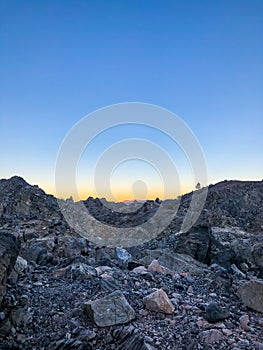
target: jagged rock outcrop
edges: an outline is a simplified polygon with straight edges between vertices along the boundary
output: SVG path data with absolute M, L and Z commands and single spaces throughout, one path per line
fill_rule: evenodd
M 215 227 L 198 226 L 193 228 L 188 232 L 178 236 L 174 248 L 174 252 L 187 254 L 200 261 L 209 265 L 216 264 L 228 268 L 233 264 L 237 265 L 242 271 L 244 268 L 244 263 L 249 270 L 256 270 L 259 277 L 263 275 L 263 259 L 262 255 L 263 251 L 263 233 L 254 234 L 248 233 L 236 228 L 230 227 L 223 228 Z
M 28 261 L 34 261 L 40 265 L 53 265 L 59 262 L 60 258 L 69 258 L 74 256 L 87 255 L 89 249 L 90 249 L 88 241 L 84 238 L 77 235 L 70 235 L 68 234 L 56 236 L 56 235 L 49 234 L 48 236 L 35 238 L 29 240 L 22 245 L 21 251 L 20 255 Z
M 57 202 L 56 198 L 52 195 L 48 195 L 41 189 L 37 186 L 33 186 L 28 184 L 24 179 L 18 176 L 15 176 L 9 179 L 0 179 L 0 216 L 3 215 L 9 217 L 28 218 L 26 219 L 35 218 L 44 218 L 48 219 L 53 218 L 61 218 L 61 216 Z
M 181 234 L 176 245 L 174 249 L 177 253 L 186 254 L 191 256 L 195 259 L 201 262 L 208 264 L 211 260 L 210 253 L 211 237 L 210 228 L 205 226 L 198 226 L 189 230 L 187 233 Z

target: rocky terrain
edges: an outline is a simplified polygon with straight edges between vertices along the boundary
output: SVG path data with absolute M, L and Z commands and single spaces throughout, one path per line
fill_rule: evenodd
M 186 232 L 180 233 L 180 226 L 190 204 L 192 192 L 168 203 L 172 211 L 178 204 L 179 208 L 173 221 L 159 236 L 143 244 L 128 248 L 110 248 L 98 246 L 79 235 L 68 225 L 60 211 L 56 198 L 46 194 L 36 186 L 28 185 L 20 176 L 0 181 L 0 349 L 90 349 L 94 350 L 215 349 L 263 349 L 263 182 L 224 181 L 215 185 L 210 185 L 205 206 L 195 226 Z M 89 212 L 99 221 L 117 227 L 134 227 L 150 219 L 162 204 L 159 200 L 142 203 L 132 203 L 129 211 L 125 211 L 125 204 L 109 204 L 102 200 L 90 198 L 83 202 Z

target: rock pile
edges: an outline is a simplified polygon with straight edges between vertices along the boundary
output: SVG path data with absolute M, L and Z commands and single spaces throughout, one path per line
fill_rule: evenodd
M 72 230 L 63 219 L 53 198 L 45 195 L 40 189 L 24 183 L 22 179 L 16 177 L 9 180 L 1 180 L 0 211 L 0 349 L 32 349 L 145 350 L 254 349 L 263 349 L 263 333 L 262 228 L 262 183 L 223 182 L 210 188 L 206 209 L 200 222 L 188 232 L 180 235 L 176 229 L 178 218 L 156 239 L 136 247 L 127 249 L 98 247 Z M 89 199 L 87 204 L 97 216 L 107 222 L 114 219 L 112 214 L 101 206 L 97 200 Z M 124 221 L 141 222 L 144 212 L 134 203 L 138 214 L 119 218 L 118 226 Z M 161 202 L 148 202 L 144 205 L 145 215 L 151 215 Z M 182 200 L 183 207 L 191 195 L 187 195 Z M 224 220 L 224 225 L 219 225 L 219 213 Z M 208 224 L 207 218 L 217 226 Z M 20 201 L 18 206 L 14 205 L 16 200 Z M 251 211 L 247 209 L 252 204 Z

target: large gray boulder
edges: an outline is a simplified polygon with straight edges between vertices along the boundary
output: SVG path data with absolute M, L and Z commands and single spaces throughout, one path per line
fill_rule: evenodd
M 196 260 L 190 256 L 185 254 L 180 254 L 174 253 L 172 254 L 167 252 L 161 255 L 158 260 L 161 265 L 177 273 L 184 273 L 186 272 L 190 274 L 197 275 L 202 274 L 206 272 L 207 266 L 204 264 Z
M 121 291 L 117 290 L 107 296 L 103 298 L 98 299 L 94 301 L 90 301 L 83 304 L 83 311 L 97 326 L 102 327 L 111 326 L 120 324 L 124 324 L 129 322 L 135 318 L 135 312 L 126 299 Z
M 240 298 L 244 305 L 256 311 L 261 312 L 263 313 L 263 280 L 249 280 L 251 281 L 245 283 L 238 286 L 237 290 L 237 294 Z
M 158 260 L 158 262 L 161 266 L 166 268 L 176 273 L 184 273 L 186 272 L 190 274 L 196 275 L 206 273 L 208 266 L 194 259 L 191 255 L 175 253 L 169 249 L 154 249 L 152 250 L 145 250 L 144 252 L 145 256 L 138 261 L 143 265 L 150 265 L 154 260 Z

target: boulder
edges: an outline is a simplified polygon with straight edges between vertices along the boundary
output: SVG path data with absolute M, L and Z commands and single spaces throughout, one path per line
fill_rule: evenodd
M 205 272 L 207 267 L 206 265 L 196 260 L 190 256 L 185 254 L 169 253 L 163 253 L 158 259 L 159 263 L 163 266 L 174 272 L 178 273 L 182 273 L 187 272 L 191 274 L 191 273 L 196 275 L 201 274 Z
M 3 232 L 0 231 L 0 304 L 1 306 L 2 299 L 6 284 L 7 278 L 11 272 L 15 264 L 18 254 L 19 250 L 19 246 L 18 242 L 15 237 L 11 234 Z
M 20 275 L 21 275 L 26 271 L 27 267 L 27 261 L 23 258 L 20 256 L 18 256 L 14 267 L 8 279 L 8 281 L 14 284 L 16 283 L 19 276 Z
M 192 257 L 186 254 L 173 253 L 175 251 L 165 248 L 167 249 L 154 249 L 150 250 L 146 249 L 143 253 L 145 254 L 143 258 L 139 259 L 139 261 L 143 266 L 150 265 L 154 260 L 158 260 L 158 263 L 163 267 L 175 273 L 182 273 L 186 272 L 194 274 L 202 274 L 208 271 L 207 270 L 208 266 L 196 260 Z
M 256 235 L 240 230 L 240 229 L 228 227 L 224 229 L 215 227 L 211 228 L 211 248 L 210 257 L 211 263 L 216 263 L 229 269 L 233 263 L 242 271 L 245 265 L 246 266 L 245 273 L 250 269 L 256 271 L 258 275 L 263 275 L 263 260 L 262 256 L 263 252 L 263 244 L 262 242 L 263 236 L 262 232 Z
M 135 312 L 126 299 L 121 291 L 117 290 L 103 298 L 98 299 L 94 301 L 90 301 L 83 304 L 83 311 L 97 326 L 102 327 L 111 326 L 120 324 L 124 324 L 129 322 L 135 318 Z
M 89 266 L 85 264 L 80 263 L 78 264 L 73 264 L 68 271 L 70 274 L 71 279 L 76 280 L 83 280 L 90 279 L 97 276 L 97 272 L 95 268 L 91 266 Z
M 206 275 L 211 285 L 214 289 L 227 291 L 231 288 L 233 280 L 232 276 L 228 271 L 228 270 L 216 264 L 212 264 L 210 267 L 210 272 Z
M 10 333 L 12 326 L 11 322 L 9 318 L 5 318 L 1 323 L 0 328 L 0 337 L 5 336 L 6 336 Z
M 254 265 L 259 268 L 263 270 L 263 240 L 262 242 L 263 235 L 259 235 L 260 242 L 259 240 L 252 245 L 251 250 L 251 254 L 253 261 Z
M 30 323 L 32 320 L 32 315 L 28 308 L 26 307 L 22 307 L 24 308 L 15 309 L 11 311 L 10 315 L 10 319 L 12 323 L 15 327 L 23 327 Z
M 147 270 L 145 266 L 140 266 L 135 268 L 131 271 L 134 273 L 139 274 L 147 274 Z
M 247 282 L 238 286 L 237 290 L 237 294 L 240 298 L 244 305 L 256 311 L 261 312 L 263 313 L 263 280 L 251 280 Z
M 53 255 L 50 253 L 55 249 L 55 245 L 54 238 L 50 237 L 42 237 L 44 238 L 39 238 L 28 241 L 24 244 L 23 245 L 21 249 L 21 254 L 24 259 L 28 261 L 28 262 L 33 261 L 40 265 L 52 265 L 54 261 Z
M 174 312 L 175 308 L 173 304 L 165 292 L 161 289 L 160 289 L 144 297 L 143 301 L 145 305 L 145 306 L 148 310 L 156 312 L 160 312 L 168 314 L 172 314 Z
M 148 267 L 148 271 L 153 272 L 154 272 L 166 275 L 175 275 L 175 272 L 174 272 L 163 266 L 157 261 L 159 260 L 154 259 Z
M 132 255 L 125 249 L 117 247 L 115 251 L 116 251 L 116 255 L 118 260 L 120 264 L 124 264 L 131 260 L 132 259 Z
M 20 256 L 18 256 L 14 267 L 14 271 L 19 275 L 23 273 L 26 270 L 27 266 L 27 261 L 23 258 Z
M 250 321 L 249 316 L 250 315 L 245 314 L 243 315 L 239 318 L 239 323 L 241 328 L 246 331 L 250 330 L 250 327 L 248 325 Z
M 64 277 L 68 278 L 72 280 L 83 280 L 92 279 L 93 277 L 97 277 L 97 272 L 95 268 L 84 263 L 78 263 L 76 262 L 64 268 L 58 269 L 53 272 L 53 276 L 56 278 Z
M 206 308 L 205 317 L 208 322 L 213 323 L 223 320 L 229 317 L 229 313 L 228 310 L 222 307 L 217 303 L 215 302 L 213 302 L 209 304 L 208 305 Z
M 222 332 L 216 329 L 212 329 L 210 330 L 206 330 L 201 332 L 199 336 L 201 342 L 207 345 L 219 343 L 223 338 L 223 336 Z

